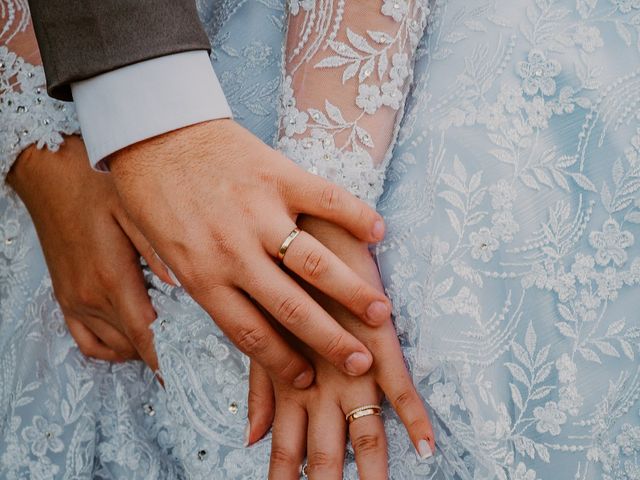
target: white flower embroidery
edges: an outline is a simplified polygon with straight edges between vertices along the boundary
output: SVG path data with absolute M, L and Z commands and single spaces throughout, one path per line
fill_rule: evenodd
M 395 81 L 400 86 L 408 76 L 410 72 L 409 68 L 408 59 L 408 55 L 403 53 L 394 53 L 392 57 L 392 67 L 389 73 L 390 78 Z
M 532 469 L 528 469 L 526 465 L 521 461 L 517 466 L 514 472 L 513 476 L 513 480 L 536 480 L 536 472 Z
M 583 405 L 583 397 L 579 394 L 575 384 L 571 384 L 562 386 L 559 391 L 559 399 L 558 406 L 561 410 L 566 411 L 569 415 L 576 416 L 580 411 L 581 406 Z
M 285 129 L 285 135 L 290 136 L 297 134 L 301 134 L 305 132 L 307 128 L 307 124 L 309 117 L 307 113 L 303 111 L 299 111 L 296 107 L 291 107 L 286 109 L 283 120 Z
M 576 381 L 577 368 L 575 363 L 571 359 L 567 353 L 564 353 L 557 359 L 555 365 L 558 372 L 558 378 L 561 383 L 572 383 Z
M 612 260 L 616 266 L 622 265 L 627 259 L 627 253 L 624 251 L 634 243 L 634 237 L 632 233 L 628 231 L 621 231 L 620 226 L 615 219 L 610 218 L 603 223 L 602 231 L 595 231 L 590 233 L 589 237 L 589 241 L 592 247 L 597 249 L 595 260 L 599 265 L 607 266 Z
M 315 0 L 290 0 L 289 5 L 289 10 L 292 15 L 297 15 L 301 9 L 305 11 L 308 11 L 314 8 L 315 4 Z
M 545 404 L 545 407 L 536 407 L 533 411 L 533 416 L 537 419 L 536 430 L 541 433 L 549 432 L 551 435 L 555 436 L 559 434 L 561 430 L 561 426 L 566 422 L 567 418 L 566 414 L 558 408 L 557 402 L 550 401 Z
M 401 21 L 408 12 L 408 4 L 406 0 L 384 0 L 384 2 L 381 11 L 384 15 L 392 17 L 396 22 Z
M 571 272 L 575 275 L 577 280 L 582 284 L 588 283 L 595 273 L 594 267 L 595 261 L 593 257 L 589 255 L 586 255 L 581 253 L 577 253 L 575 257 L 575 261 L 571 268 Z
M 524 106 L 524 100 L 522 87 L 503 84 L 497 98 L 498 102 L 504 106 L 505 110 L 509 113 L 514 113 Z
M 442 414 L 449 415 L 451 407 L 457 405 L 461 399 L 456 392 L 455 384 L 451 383 L 437 383 L 433 385 L 433 392 L 428 399 L 433 408 Z
M 527 61 L 522 61 L 517 64 L 517 73 L 523 80 L 523 89 L 526 94 L 533 96 L 539 91 L 545 96 L 550 96 L 554 94 L 556 90 L 556 83 L 554 79 L 561 71 L 561 66 L 559 62 L 555 60 L 548 60 L 543 52 L 537 49 L 533 49 L 529 52 Z
M 39 456 L 43 456 L 50 450 L 55 453 L 61 452 L 64 448 L 64 444 L 59 437 L 62 433 L 62 427 L 54 423 L 50 423 L 42 416 L 37 415 L 33 417 L 31 426 L 26 426 L 22 432 L 22 438 L 27 442 L 31 444 L 31 449 L 34 455 Z
M 620 12 L 625 13 L 629 13 L 632 9 L 640 9 L 640 0 L 611 0 L 611 3 L 617 7 Z
M 588 26 L 582 24 L 577 27 L 573 37 L 576 44 L 582 46 L 583 51 L 590 53 L 594 52 L 597 48 L 602 47 L 604 44 L 600 34 L 600 30 L 596 27 Z
M 497 183 L 488 188 L 491 196 L 491 204 L 494 209 L 511 209 L 515 200 L 517 197 L 517 191 L 511 183 L 504 179 L 500 179 Z
M 596 276 L 596 283 L 598 287 L 597 294 L 602 298 L 608 300 L 615 300 L 618 296 L 618 290 L 623 286 L 623 281 L 617 270 L 612 267 L 607 267 L 603 272 Z
M 542 97 L 537 96 L 533 98 L 532 102 L 526 104 L 525 108 L 528 118 L 529 125 L 533 128 L 546 129 L 548 126 L 548 121 L 551 117 L 553 113 L 552 109 L 547 105 Z
M 485 227 L 476 232 L 473 232 L 468 236 L 471 243 L 471 256 L 475 259 L 480 259 L 484 262 L 490 261 L 493 256 L 493 253 L 499 248 L 499 242 L 494 237 L 489 229 Z
M 382 104 L 390 107 L 395 110 L 399 110 L 403 97 L 402 92 L 398 89 L 397 85 L 393 82 L 385 82 L 381 88 L 382 94 L 381 98 Z
M 357 106 L 363 109 L 367 114 L 374 114 L 382 104 L 382 99 L 380 89 L 377 85 L 372 85 L 360 84 L 358 91 L 359 93 L 356 99 Z

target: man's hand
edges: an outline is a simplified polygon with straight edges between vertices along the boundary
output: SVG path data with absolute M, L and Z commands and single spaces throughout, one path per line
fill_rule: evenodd
M 313 381 L 313 371 L 307 361 L 285 341 L 251 301 L 256 301 L 288 330 L 339 369 L 351 375 L 362 375 L 371 365 L 371 356 L 363 344 L 337 324 L 295 281 L 278 267 L 275 257 L 283 241 L 295 227 L 297 215 L 302 213 L 325 219 L 342 226 L 366 243 L 382 240 L 384 229 L 382 218 L 364 203 L 332 184 L 304 171 L 231 120 L 217 120 L 185 128 L 136 144 L 113 155 L 109 160 L 116 187 L 130 216 L 189 293 L 211 316 L 237 346 L 282 381 L 303 389 Z M 390 317 L 390 304 L 385 296 L 362 279 L 312 236 L 303 232 L 293 241 L 284 259 L 286 267 L 346 307 L 372 326 L 384 322 Z
M 413 384 L 405 364 L 396 333 L 390 318 L 383 326 L 372 328 L 362 324 L 340 305 L 307 286 L 311 295 L 344 327 L 352 332 L 370 348 L 374 359 L 373 367 L 367 374 L 354 379 L 341 374 L 310 353 L 317 372 L 315 384 L 305 391 L 296 391 L 277 382 L 271 382 L 267 374 L 258 366 L 252 363 L 250 373 L 248 425 L 246 443 L 250 444 L 262 437 L 273 422 L 270 479 L 299 479 L 299 467 L 306 453 L 309 478 L 341 479 L 345 450 L 345 429 L 347 429 L 353 446 L 359 475 L 363 480 L 387 478 L 387 447 L 383 425 L 379 416 L 367 416 L 346 426 L 344 414 L 362 405 L 379 403 L 383 392 L 403 422 L 420 457 L 427 458 L 435 451 L 434 433 L 423 403 Z M 346 262 L 374 286 L 382 290 L 379 274 L 367 246 L 337 226 L 316 219 L 300 218 L 298 223 Z
M 60 305 L 70 332 L 84 355 L 110 361 L 122 361 L 127 359 L 142 358 L 155 372 L 157 365 L 150 325 L 156 317 L 148 296 L 138 258 L 143 255 L 153 270 L 166 282 L 171 282 L 166 268 L 154 254 L 149 244 L 126 216 L 110 177 L 94 171 L 90 168 L 82 141 L 77 137 L 69 137 L 57 153 L 31 147 L 22 154 L 6 179 L 26 205 L 36 228 L 52 280 L 55 295 Z

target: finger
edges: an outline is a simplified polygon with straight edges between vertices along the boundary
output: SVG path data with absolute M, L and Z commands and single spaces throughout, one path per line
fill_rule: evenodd
M 274 391 L 272 382 L 266 371 L 261 365 L 256 362 L 251 362 L 250 367 L 248 402 L 248 418 L 244 438 L 244 446 L 246 447 L 252 444 L 264 436 L 272 425 L 275 411 L 275 406 Z
M 332 401 L 319 400 L 313 403 L 313 408 L 308 408 L 309 419 L 307 437 L 307 474 L 310 479 L 342 480 L 343 476 L 343 470 L 345 451 L 346 427 L 342 410 L 338 404 Z
M 377 212 L 363 201 L 352 195 L 342 188 L 316 175 L 304 172 L 296 172 L 288 178 L 287 188 L 290 192 L 290 203 L 297 213 L 302 213 L 327 220 L 342 227 L 361 240 L 371 243 L 379 242 L 383 239 L 385 228 L 383 219 Z
M 106 346 L 119 354 L 122 359 L 127 360 L 139 360 L 140 357 L 137 351 L 128 338 L 109 323 L 103 319 L 93 316 L 88 315 L 82 318 L 82 323 Z
M 348 426 L 351 443 L 354 450 L 359 477 L 365 480 L 386 480 L 388 476 L 388 457 L 386 437 L 382 417 L 375 415 L 357 418 Z M 371 404 L 379 404 L 380 396 L 373 392 L 366 396 L 358 390 L 357 397 L 351 396 L 345 401 L 343 410 L 347 413 L 360 406 Z M 367 404 L 367 399 L 373 400 Z
M 252 359 L 258 362 L 279 381 L 301 389 L 307 388 L 313 381 L 314 371 L 304 357 L 290 346 L 243 293 L 233 287 L 218 287 L 210 293 L 203 296 L 203 306 L 212 316 L 221 329 L 238 348 Z
M 103 344 L 84 324 L 74 318 L 65 317 L 68 328 L 70 333 L 76 342 L 80 350 L 86 357 L 115 362 L 120 362 L 124 361 L 119 354 Z
M 307 419 L 305 411 L 299 404 L 281 397 L 277 399 L 273 428 L 268 480 L 299 480 L 306 447 L 306 427 Z
M 391 331 L 379 333 L 384 337 L 390 339 L 379 345 L 375 374 L 376 380 L 397 413 L 405 427 L 419 456 L 424 459 L 429 458 L 435 451 L 435 439 L 432 426 L 427 412 L 422 400 L 415 388 L 410 375 L 406 367 L 398 341 L 392 326 L 388 326 Z
M 130 270 L 123 272 L 118 290 L 112 297 L 113 307 L 126 335 L 142 359 L 155 373 L 159 369 L 153 338 L 153 333 L 150 327 L 155 320 L 157 316 L 150 301 L 141 271 L 137 265 L 132 265 Z
M 164 282 L 179 287 L 179 283 L 168 267 L 157 254 L 151 245 L 135 225 L 124 212 L 116 214 L 118 223 L 123 231 L 127 236 L 137 251 L 145 260 L 151 270 Z
M 377 326 L 389 321 L 391 314 L 391 304 L 382 292 L 363 279 L 320 242 L 302 230 L 287 249 L 283 261 L 284 265 L 308 283 L 343 305 L 371 326 Z M 269 251 L 278 252 L 279 245 Z M 277 237 L 274 231 L 273 237 Z
M 246 285 L 238 285 L 246 291 L 281 324 L 289 331 L 330 362 L 340 370 L 355 376 L 365 373 L 371 366 L 372 358 L 370 353 L 359 340 L 345 330 L 322 308 L 289 276 L 276 267 L 270 259 L 266 257 L 262 260 L 256 259 L 253 270 L 249 274 L 250 279 Z

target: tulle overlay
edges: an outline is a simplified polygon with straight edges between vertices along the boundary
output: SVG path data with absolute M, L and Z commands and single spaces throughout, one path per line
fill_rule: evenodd
M 367 170 L 387 163 L 385 191 L 378 205 L 388 224 L 387 240 L 378 247 L 378 258 L 407 360 L 436 426 L 437 455 L 421 463 L 392 410 L 385 408 L 391 478 L 453 480 L 640 479 L 640 322 L 637 315 L 640 274 L 640 3 L 630 0 L 549 0 L 497 1 L 435 0 L 424 6 L 424 36 L 407 54 L 408 65 L 398 105 L 391 85 L 383 102 L 381 85 L 391 82 L 390 73 L 360 76 L 360 70 L 345 83 L 358 93 L 362 83 L 368 95 L 325 99 L 344 112 L 387 115 L 390 119 L 381 150 L 355 143 L 372 161 L 339 165 L 355 183 L 340 182 L 365 198 L 374 200 L 383 170 L 371 182 Z M 152 298 L 159 315 L 153 326 L 166 391 L 139 361 L 117 366 L 84 358 L 74 345 L 54 298 L 34 230 L 23 207 L 10 195 L 0 199 L 0 477 L 11 478 L 191 478 L 246 479 L 267 478 L 269 437 L 248 449 L 241 445 L 246 416 L 248 364 L 198 306 L 182 290 L 169 287 L 147 273 Z M 325 138 L 306 126 L 315 122 L 311 108 L 327 116 L 326 103 L 300 104 L 306 95 L 295 82 L 279 81 L 287 50 L 287 14 L 282 1 L 200 0 L 197 5 L 214 46 L 212 59 L 237 120 L 268 142 Z M 417 3 L 405 0 L 379 0 L 376 11 L 398 26 Z M 289 1 L 291 15 L 306 15 L 323 3 L 331 14 L 345 2 Z M 345 478 L 357 479 L 352 453 L 346 455 Z M 334 68 L 341 82 L 345 63 Z M 356 25 L 351 28 L 364 38 L 368 33 Z M 0 1 L 17 9 L 24 2 Z M 283 91 L 296 102 L 281 102 Z

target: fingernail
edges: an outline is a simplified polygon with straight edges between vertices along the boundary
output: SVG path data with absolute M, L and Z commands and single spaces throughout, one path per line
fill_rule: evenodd
M 429 458 L 433 456 L 433 453 L 427 441 L 423 439 L 419 441 L 418 446 L 418 452 L 421 459 L 424 460 Z
M 180 282 L 172 271 L 169 267 L 166 267 L 167 269 L 168 274 L 173 283 L 177 286 L 180 287 L 182 286 Z
M 243 443 L 243 444 L 245 448 L 249 446 L 250 428 L 250 422 L 248 419 L 244 430 Z
M 384 235 L 384 224 L 383 222 L 379 220 L 374 225 L 372 232 L 373 237 L 377 240 L 382 240 Z
M 300 389 L 304 389 L 308 387 L 311 383 L 313 379 L 313 371 L 307 370 L 300 374 L 295 378 L 293 383 L 294 387 Z
M 360 375 L 366 372 L 370 366 L 370 362 L 369 357 L 365 354 L 361 352 L 355 352 L 350 355 L 345 362 L 344 366 L 347 372 L 348 373 L 355 376 Z
M 368 306 L 366 313 L 368 319 L 373 322 L 377 324 L 383 323 L 385 321 L 389 318 L 391 313 L 387 304 L 381 301 L 374 301 Z

